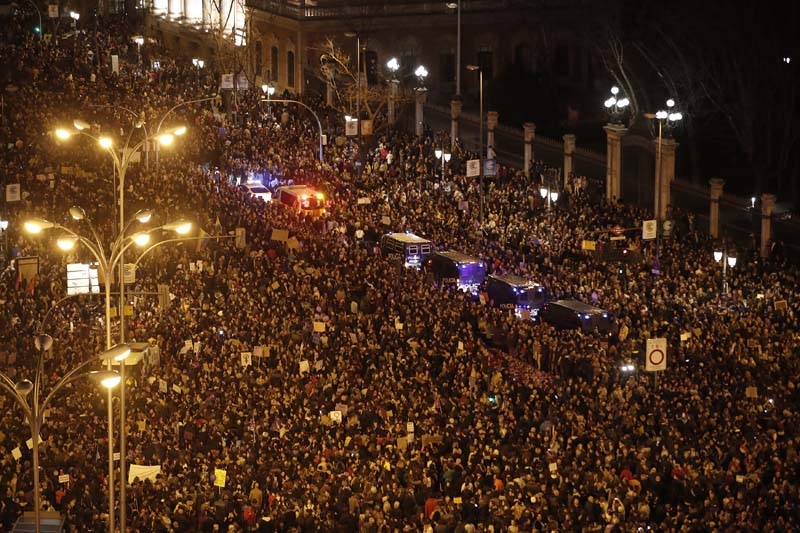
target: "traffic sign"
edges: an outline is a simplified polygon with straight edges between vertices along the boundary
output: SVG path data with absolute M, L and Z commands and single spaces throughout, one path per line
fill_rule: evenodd
M 643 221 L 642 230 L 642 240 L 649 240 L 656 239 L 657 235 L 657 229 L 658 227 L 656 219 Z
M 667 349 L 666 338 L 653 338 L 647 339 L 646 356 L 646 371 L 659 371 L 666 370 L 666 353 Z
M 612 228 L 612 233 L 616 236 L 622 236 L 624 233 L 624 229 L 621 225 L 617 225 Z

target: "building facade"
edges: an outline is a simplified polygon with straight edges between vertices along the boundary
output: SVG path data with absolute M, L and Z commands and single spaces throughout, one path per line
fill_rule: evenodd
M 615 16 L 608 3 L 596 0 L 460 0 L 455 2 L 415 0 L 154 0 L 148 26 L 155 37 L 170 49 L 188 57 L 198 57 L 225 70 L 242 71 L 254 84 L 269 83 L 278 90 L 301 94 L 313 88 L 320 77 L 320 58 L 328 41 L 347 51 L 355 63 L 357 42 L 361 45 L 362 76 L 371 81 L 382 74 L 388 58 L 398 57 L 402 73 L 408 74 L 419 65 L 424 65 L 429 73 L 427 83 L 432 99 L 444 101 L 456 93 L 458 58 L 460 54 L 461 93 L 477 92 L 477 77 L 464 69 L 467 64 L 479 65 L 487 82 L 513 65 L 535 73 L 544 72 L 557 77 L 564 86 L 587 86 L 594 82 L 593 54 L 586 27 L 590 22 L 598 23 L 598 13 L 612 22 Z M 460 53 L 458 43 L 459 25 L 461 34 Z

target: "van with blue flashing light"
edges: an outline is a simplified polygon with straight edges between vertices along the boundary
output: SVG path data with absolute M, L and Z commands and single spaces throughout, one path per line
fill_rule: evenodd
M 486 277 L 486 264 L 484 260 L 478 257 L 470 256 L 456 251 L 447 250 L 433 252 L 425 263 L 426 270 L 432 274 L 438 286 L 447 286 L 468 292 L 473 295 L 477 295 L 480 287 Z
M 585 332 L 596 332 L 606 336 L 616 335 L 618 331 L 618 325 L 614 316 L 611 312 L 574 299 L 562 299 L 548 302 L 540 311 L 539 316 L 545 322 L 559 329 L 579 329 Z
M 547 290 L 543 285 L 516 275 L 498 275 L 490 274 L 486 279 L 484 289 L 494 306 L 514 310 L 516 314 L 521 315 L 523 311 L 527 311 L 532 319 L 536 319 L 539 311 L 545 304 L 548 298 Z
M 412 233 L 403 233 L 398 232 L 382 235 L 380 243 L 380 247 L 384 257 L 401 261 L 405 267 L 421 268 L 427 258 L 433 251 L 433 243 L 429 240 L 418 236 Z

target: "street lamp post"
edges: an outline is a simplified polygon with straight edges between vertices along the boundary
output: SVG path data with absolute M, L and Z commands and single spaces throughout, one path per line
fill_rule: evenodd
M 450 148 L 451 152 L 455 151 L 458 136 L 459 122 L 461 111 L 461 43 L 461 0 L 445 2 L 446 8 L 456 10 L 457 20 L 456 53 L 455 78 L 455 94 L 451 102 L 451 144 Z
M 53 339 L 48 335 L 37 335 L 34 340 L 39 354 L 34 371 L 33 381 L 26 379 L 15 382 L 4 373 L 0 372 L 0 387 L 11 395 L 21 408 L 28 422 L 31 433 L 31 444 L 33 468 L 34 529 L 37 533 L 41 532 L 41 495 L 39 471 L 39 444 L 45 409 L 52 398 L 61 388 L 79 378 L 88 375 L 98 380 L 109 389 L 109 411 L 111 411 L 111 390 L 120 380 L 119 374 L 112 371 L 98 371 L 80 374 L 89 364 L 98 360 L 98 358 L 87 359 L 58 379 L 42 399 L 49 376 L 44 375 L 44 356 L 52 347 Z M 130 353 L 129 346 L 121 344 L 108 349 L 99 356 L 99 360 L 108 361 Z M 110 501 L 109 528 L 113 530 L 113 492 L 112 490 Z M 109 438 L 113 437 L 113 424 L 109 424 Z M 113 475 L 113 463 L 110 459 L 110 474 Z M 109 453 L 113 453 L 112 448 L 113 444 L 110 444 Z
M 559 194 L 556 190 L 552 190 L 547 188 L 544 183 L 543 183 L 539 191 L 542 198 L 547 200 L 548 224 L 548 241 L 552 239 L 552 205 L 558 200 Z
M 4 260 L 8 258 L 7 234 L 7 230 L 9 225 L 9 221 L 3 218 L 0 222 L 0 232 L 3 238 L 3 247 L 2 252 L 3 250 L 2 256 Z
M 199 85 L 201 81 L 201 71 L 203 68 L 205 64 L 204 60 L 197 58 L 193 58 L 192 61 L 193 65 L 195 66 L 197 70 L 197 74 L 198 84 Z
M 271 85 L 267 84 L 262 84 L 261 88 L 263 93 L 266 95 L 266 98 L 268 110 L 268 114 L 271 113 L 271 100 L 270 102 L 271 97 L 275 92 L 275 87 Z
M 672 110 L 675 104 L 674 100 L 670 98 L 666 102 L 667 110 L 660 110 L 653 114 L 645 114 L 645 118 L 656 119 L 658 122 L 658 132 L 655 183 L 654 208 L 656 218 L 660 223 L 664 217 L 665 206 L 662 205 L 661 191 L 663 175 L 661 162 L 662 156 L 662 142 L 664 130 L 668 136 L 677 123 L 683 118 L 681 113 Z
M 191 228 L 191 223 L 184 220 L 169 223 L 153 229 L 130 234 L 129 230 L 135 222 L 143 224 L 149 222 L 152 213 L 147 210 L 140 211 L 129 221 L 121 225 L 119 234 L 115 237 L 107 252 L 94 226 L 81 207 L 72 207 L 69 211 L 72 220 L 78 222 L 84 221 L 89 227 L 91 237 L 86 237 L 67 227 L 44 219 L 32 219 L 25 222 L 24 227 L 29 233 L 37 234 L 47 229 L 54 229 L 63 232 L 57 242 L 59 248 L 64 251 L 71 250 L 78 242 L 89 250 L 96 260 L 104 279 L 105 299 L 106 344 L 110 348 L 112 342 L 111 319 L 111 278 L 115 270 L 119 267 L 120 336 L 123 341 L 125 337 L 124 326 L 125 299 L 124 294 L 124 252 L 133 245 L 144 246 L 149 243 L 151 234 L 158 230 L 174 231 L 179 234 L 186 234 Z M 119 356 L 113 360 L 119 362 L 122 385 L 120 392 L 120 415 L 121 419 L 120 442 L 120 527 L 124 532 L 126 521 L 126 488 L 125 484 L 126 458 L 125 397 L 125 358 Z M 109 465 L 111 472 L 109 483 L 110 502 L 109 514 L 109 525 L 113 532 L 113 449 L 111 443 Z M 113 414 L 111 408 L 111 398 L 109 393 L 109 424 L 113 429 Z M 109 371 L 113 362 L 109 359 Z
M 737 262 L 735 254 L 729 252 L 727 247 L 723 242 L 723 246 L 721 250 L 714 250 L 713 257 L 717 263 L 722 263 L 722 288 L 723 297 L 727 296 L 728 292 L 727 273 L 727 267 L 734 268 Z
M 441 180 L 444 181 L 445 179 L 445 164 L 450 162 L 451 157 L 451 153 L 446 152 L 441 149 L 436 149 L 434 153 L 437 160 L 441 160 Z
M 357 42 L 357 53 L 356 76 L 356 106 L 355 117 L 357 121 L 357 132 L 359 155 L 359 159 L 357 169 L 357 173 L 360 177 L 361 172 L 363 151 L 362 141 L 361 118 L 361 52 L 360 35 L 355 32 L 346 32 L 345 36 L 352 38 L 355 37 Z
M 110 307 L 110 279 L 115 268 L 119 269 L 120 338 L 123 343 L 125 339 L 124 318 L 125 305 L 124 286 L 124 251 L 135 242 L 141 246 L 145 235 L 149 239 L 149 233 L 127 236 L 126 232 L 133 221 L 126 223 L 124 211 L 125 181 L 126 173 L 129 165 L 139 150 L 153 139 L 147 135 L 131 147 L 132 128 L 119 155 L 115 150 L 113 138 L 105 136 L 96 136 L 88 132 L 89 124 L 76 119 L 73 123 L 74 129 L 59 129 L 55 131 L 57 138 L 65 140 L 79 133 L 92 139 L 112 157 L 115 172 L 119 179 L 119 193 L 117 201 L 119 208 L 119 232 L 112 245 L 108 257 L 94 228 L 90 223 L 92 239 L 86 239 L 65 227 L 42 220 L 26 222 L 26 228 L 31 232 L 36 233 L 44 229 L 56 227 L 65 231 L 72 237 L 67 239 L 59 239 L 59 246 L 63 249 L 70 249 L 78 239 L 87 246 L 102 267 L 106 286 L 106 340 L 108 348 L 111 344 Z M 123 478 L 125 472 L 126 450 L 124 361 L 120 361 L 120 371 L 122 382 L 120 397 L 121 420 L 120 443 L 120 471 Z M 156 133 L 157 144 L 171 145 L 176 135 L 181 135 L 186 132 L 186 127 L 179 127 L 163 134 Z M 120 526 L 124 532 L 126 521 L 126 492 L 125 479 L 120 484 Z M 87 218 L 82 208 L 74 207 L 69 210 L 73 220 L 79 221 Z M 110 478 L 110 496 L 109 523 L 113 531 L 113 485 Z M 142 223 L 149 221 L 150 212 L 139 212 L 134 219 Z M 113 424 L 113 415 L 110 404 L 112 395 L 109 391 L 109 424 Z M 113 469 L 113 451 L 108 465 Z M 158 126 L 159 132 L 164 117 Z
M 470 71 L 478 71 L 479 77 L 479 139 L 478 144 L 480 168 L 479 178 L 480 196 L 479 194 L 480 208 L 479 216 L 481 227 L 484 223 L 484 179 L 483 158 L 484 156 L 483 147 L 483 76 L 482 69 L 477 65 L 467 65 L 466 68 Z
M 137 53 L 138 63 L 141 70 L 142 64 L 141 47 L 144 43 L 144 39 L 142 35 L 138 35 L 133 37 L 133 42 L 138 45 L 137 46 Z
M 610 91 L 612 96 L 605 100 L 604 105 L 608 111 L 611 117 L 610 122 L 614 124 L 621 124 L 624 113 L 630 102 L 628 98 L 619 96 L 619 87 L 613 86 Z
M 427 68 L 421 65 L 417 67 L 414 73 L 417 78 L 418 83 L 415 89 L 416 94 L 415 103 L 415 135 L 420 138 L 424 133 L 424 125 L 423 106 L 427 89 L 425 85 L 425 80 L 428 75 Z
M 80 18 L 80 14 L 76 12 L 72 11 L 68 14 L 72 20 L 72 26 L 74 31 L 73 36 L 74 49 L 76 56 L 78 49 L 78 36 L 77 23 Z
M 446 7 L 450 9 L 455 9 L 457 13 L 457 32 L 456 55 L 456 66 L 455 70 L 456 74 L 455 82 L 456 86 L 456 97 L 461 96 L 461 0 L 457 0 L 456 2 L 446 2 Z
M 391 77 L 389 81 L 388 114 L 388 122 L 391 127 L 396 123 L 396 104 L 399 81 L 397 78 L 397 72 L 400 66 L 398 59 L 393 57 L 385 64 L 391 73 Z

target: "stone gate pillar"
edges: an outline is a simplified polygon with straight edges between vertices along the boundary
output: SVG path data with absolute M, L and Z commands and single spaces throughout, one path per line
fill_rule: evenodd
M 657 158 L 655 197 L 655 215 L 658 220 L 665 220 L 668 206 L 671 205 L 671 184 L 675 176 L 675 157 L 678 144 L 674 139 L 668 138 L 661 138 L 660 144 L 658 139 L 655 140 Z
M 607 137 L 607 152 L 606 197 L 606 201 L 619 200 L 621 196 L 621 140 L 627 131 L 624 126 L 615 124 L 609 124 L 604 127 Z
M 710 189 L 710 204 L 709 227 L 709 234 L 714 238 L 719 238 L 719 227 L 720 223 L 719 216 L 719 202 L 723 192 L 724 180 L 718 178 L 709 179 Z
M 563 137 L 563 170 L 564 190 L 566 190 L 566 186 L 568 182 L 570 174 L 573 172 L 573 155 L 575 148 L 576 136 L 573 134 L 565 134 Z
M 427 100 L 427 91 L 423 89 L 417 89 L 415 96 L 415 135 L 420 138 L 424 132 L 424 120 L 423 107 Z
M 536 125 L 533 123 L 523 123 L 524 137 L 524 173 L 526 178 L 530 178 L 531 171 L 534 161 L 534 155 L 532 146 L 535 136 Z
M 451 145 L 450 149 L 451 153 L 455 153 L 455 148 L 459 132 L 459 120 L 462 109 L 462 102 L 460 98 L 454 98 L 450 103 L 451 125 L 451 130 L 450 135 Z
M 772 237 L 771 225 L 772 217 L 776 201 L 776 196 L 773 194 L 765 193 L 761 195 L 761 230 L 760 253 L 761 258 L 765 259 L 769 256 L 770 244 Z

